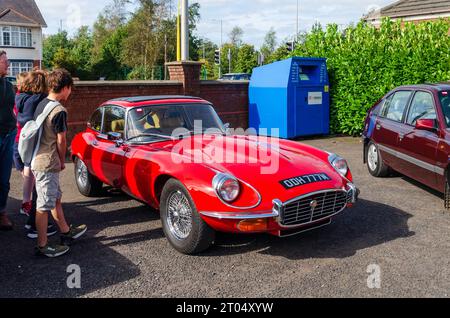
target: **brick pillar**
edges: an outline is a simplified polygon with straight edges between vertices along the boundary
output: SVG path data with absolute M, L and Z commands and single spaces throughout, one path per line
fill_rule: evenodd
M 196 96 L 200 96 L 200 77 L 202 62 L 184 61 L 174 62 L 166 63 L 169 72 L 170 80 L 178 81 L 183 83 L 183 87 L 184 95 Z

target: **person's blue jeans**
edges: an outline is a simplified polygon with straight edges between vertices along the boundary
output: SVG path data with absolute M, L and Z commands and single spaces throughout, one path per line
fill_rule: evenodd
M 13 159 L 13 147 L 17 131 L 12 132 L 2 136 L 0 133 L 0 213 L 5 212 L 7 204 L 8 197 L 10 189 L 10 179 L 12 171 Z

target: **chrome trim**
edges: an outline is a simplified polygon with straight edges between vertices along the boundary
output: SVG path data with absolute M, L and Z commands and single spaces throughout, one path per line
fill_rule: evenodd
M 223 173 L 219 173 L 213 178 L 212 185 L 218 197 L 222 200 L 228 203 L 230 203 L 236 200 L 239 195 L 241 191 L 241 186 L 240 188 L 239 182 L 235 177 L 229 174 Z M 221 188 L 225 181 L 228 181 L 226 180 L 231 180 L 235 181 L 238 185 L 239 189 L 238 194 L 235 199 L 228 201 L 221 197 L 219 191 L 220 187 Z
M 330 189 L 318 191 L 306 194 L 292 199 L 283 203 L 281 213 L 280 211 L 280 216 L 277 221 L 280 227 L 287 229 L 302 227 L 311 224 L 320 222 L 333 217 L 342 212 L 348 207 L 346 203 L 343 208 L 337 212 L 333 214 L 327 216 L 316 220 L 300 224 L 292 225 L 284 225 L 280 222 L 282 222 L 283 214 L 283 210 L 285 206 L 295 202 L 311 196 L 324 193 L 337 192 L 341 192 L 346 194 L 348 204 L 348 193 L 357 188 L 352 183 L 348 183 L 348 187 L 351 188 L 347 190 L 341 189 Z M 352 197 L 355 202 L 350 203 L 356 203 L 356 198 L 357 192 L 354 191 Z
M 208 168 L 213 171 L 218 175 L 223 174 L 228 175 L 233 178 L 244 184 L 254 191 L 257 194 L 258 200 L 256 204 L 252 206 L 240 207 L 231 204 L 231 203 L 227 202 L 221 198 L 213 184 L 213 188 L 219 200 L 224 204 L 229 207 L 239 210 L 247 210 L 255 208 L 261 204 L 262 200 L 262 198 L 259 192 L 253 186 L 246 182 L 228 173 L 218 171 L 213 168 L 209 167 Z M 213 178 L 213 182 L 214 184 L 214 180 Z
M 218 219 L 242 220 L 256 219 L 265 218 L 274 218 L 279 216 L 279 214 L 273 211 L 257 212 L 253 213 L 245 212 L 239 213 L 241 212 L 215 212 L 203 211 L 199 213 L 201 214 L 201 215 Z
M 445 170 L 444 169 L 440 167 L 420 160 L 390 148 L 382 145 L 377 145 L 379 149 L 388 153 L 400 159 L 404 160 L 424 169 L 428 170 L 434 173 L 436 173 L 440 175 L 444 175 L 445 174 Z
M 333 168 L 335 171 L 339 173 L 342 177 L 346 178 L 347 173 L 348 175 L 349 167 L 348 162 L 343 158 L 340 156 L 336 154 L 333 153 L 329 155 L 328 159 L 329 163 Z M 334 161 L 338 159 L 340 159 L 345 160 L 347 168 L 346 170 L 347 170 L 345 175 L 340 172 L 333 164 Z
M 358 198 L 358 190 L 356 186 L 352 183 L 348 183 L 347 185 L 349 188 L 347 192 L 348 194 L 351 190 L 352 192 L 352 199 L 350 203 L 356 204 L 355 203 L 357 202 Z

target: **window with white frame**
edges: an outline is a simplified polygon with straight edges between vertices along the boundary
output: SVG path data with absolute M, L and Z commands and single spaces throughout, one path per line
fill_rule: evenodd
M 10 66 L 9 71 L 11 76 L 15 76 L 23 72 L 29 72 L 33 70 L 34 65 L 32 61 L 10 61 Z
M 24 47 L 32 47 L 32 33 L 30 28 L 10 26 L 1 27 L 0 38 L 0 46 Z

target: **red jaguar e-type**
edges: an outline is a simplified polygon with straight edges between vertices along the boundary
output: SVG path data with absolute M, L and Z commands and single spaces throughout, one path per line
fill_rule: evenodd
M 216 231 L 240 233 L 268 233 L 281 237 L 295 234 L 330 224 L 333 217 L 356 202 L 359 192 L 352 181 L 352 176 L 346 161 L 340 157 L 297 142 L 261 136 L 231 134 L 227 125 L 223 124 L 210 103 L 198 98 L 182 96 L 155 96 L 124 98 L 110 100 L 99 107 L 90 118 L 86 131 L 77 135 L 72 142 L 72 157 L 75 163 L 75 175 L 77 186 L 83 195 L 92 196 L 97 194 L 104 183 L 117 188 L 160 211 L 164 233 L 173 247 L 181 253 L 194 254 L 205 250 L 214 243 Z

